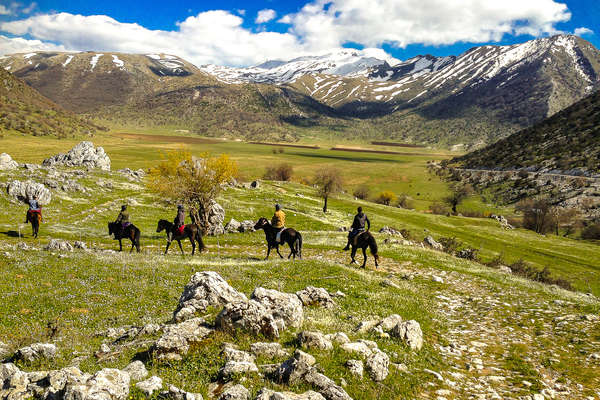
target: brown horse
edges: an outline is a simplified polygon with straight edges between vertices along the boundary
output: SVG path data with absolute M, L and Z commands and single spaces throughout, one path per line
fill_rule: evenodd
M 109 235 L 114 235 L 115 240 L 119 240 L 119 251 L 122 251 L 122 239 L 128 238 L 132 243 L 130 253 L 132 253 L 134 246 L 139 254 L 140 251 L 140 239 L 141 233 L 139 229 L 132 224 L 129 225 L 123 229 L 121 223 L 115 222 L 109 222 L 108 227 Z
M 279 229 L 273 227 L 266 218 L 262 217 L 257 221 L 254 227 L 255 230 L 263 229 L 265 233 L 268 249 L 265 259 L 268 259 L 270 254 L 271 248 L 275 248 L 278 255 L 283 258 L 279 251 L 279 245 L 284 243 L 288 244 L 291 250 L 290 254 L 288 255 L 288 259 L 293 256 L 294 260 L 298 256 L 301 260 L 302 256 L 302 238 L 301 234 L 292 228 L 288 228 L 284 229 L 280 236 L 281 243 L 276 242 L 276 236 Z
M 351 256 L 352 260 L 351 263 L 356 264 L 355 256 L 358 248 L 362 249 L 364 259 L 363 260 L 362 268 L 365 268 L 367 260 L 366 248 L 369 247 L 370 251 L 374 258 L 375 262 L 375 266 L 377 269 L 379 260 L 378 251 L 378 247 L 374 237 L 368 230 L 359 234 L 351 240 L 351 247 L 352 245 Z
M 158 222 L 156 233 L 166 230 L 167 240 L 167 246 L 164 254 L 167 254 L 170 245 L 173 240 L 177 241 L 182 254 L 184 253 L 181 243 L 181 240 L 187 238 L 190 240 L 192 247 L 192 255 L 194 255 L 196 248 L 196 241 L 198 244 L 199 253 L 206 248 L 203 242 L 200 227 L 196 224 L 185 225 L 182 234 L 179 234 L 177 229 L 174 224 L 161 218 Z
M 40 222 L 41 224 L 42 218 L 41 211 L 39 212 L 34 212 L 30 211 L 28 211 L 26 217 L 27 223 L 31 223 L 32 227 L 32 233 L 34 238 L 38 237 Z

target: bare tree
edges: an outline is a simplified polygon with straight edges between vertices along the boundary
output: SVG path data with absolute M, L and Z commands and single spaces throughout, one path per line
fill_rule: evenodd
M 452 207 L 453 214 L 457 214 L 457 206 L 466 198 L 473 193 L 473 188 L 468 184 L 456 184 L 451 187 L 451 193 L 443 199 L 445 203 Z
M 338 169 L 332 168 L 327 168 L 318 172 L 315 177 L 314 181 L 318 188 L 318 193 L 324 200 L 323 212 L 327 212 L 327 205 L 329 196 L 339 192 L 342 190 L 343 180 L 340 173 Z

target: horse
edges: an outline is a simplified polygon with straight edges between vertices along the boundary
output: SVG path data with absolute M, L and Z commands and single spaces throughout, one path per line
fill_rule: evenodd
M 197 241 L 199 253 L 206 248 L 202 239 L 201 230 L 197 224 L 189 224 L 184 226 L 183 234 L 179 235 L 173 223 L 161 218 L 158 222 L 156 233 L 166 230 L 167 240 L 167 246 L 164 254 L 167 254 L 170 245 L 173 240 L 177 241 L 182 254 L 184 253 L 181 243 L 181 239 L 189 238 L 192 246 L 192 257 L 195 253 Z
M 32 227 L 32 234 L 34 238 L 38 237 L 40 222 L 41 224 L 42 217 L 41 212 L 34 212 L 28 211 L 26 217 L 26 223 L 31 223 Z
M 268 248 L 267 254 L 265 260 L 269 258 L 271 248 L 275 248 L 278 255 L 282 258 L 284 258 L 279 251 L 279 245 L 284 243 L 288 244 L 291 250 L 290 254 L 288 255 L 288 259 L 293 256 L 294 261 L 297 255 L 301 260 L 302 256 L 302 237 L 300 233 L 292 228 L 288 228 L 284 229 L 280 236 L 281 243 L 276 242 L 276 236 L 279 229 L 273 227 L 266 218 L 262 217 L 257 222 L 254 227 L 255 230 L 263 229 L 264 230 Z
M 121 223 L 115 222 L 109 222 L 108 227 L 109 235 L 114 235 L 114 239 L 119 241 L 119 251 L 122 251 L 122 239 L 127 238 L 132 242 L 130 253 L 132 253 L 134 246 L 139 254 L 140 251 L 140 237 L 141 233 L 139 229 L 132 224 L 130 224 L 123 229 Z
M 364 259 L 363 260 L 362 268 L 365 268 L 367 260 L 366 248 L 369 247 L 370 251 L 374 258 L 375 262 L 375 267 L 378 268 L 379 257 L 377 253 L 378 251 L 378 247 L 374 237 L 368 230 L 359 234 L 351 240 L 351 245 L 352 247 L 351 252 L 352 264 L 357 264 L 356 259 L 355 261 L 356 252 L 359 248 L 362 249 Z

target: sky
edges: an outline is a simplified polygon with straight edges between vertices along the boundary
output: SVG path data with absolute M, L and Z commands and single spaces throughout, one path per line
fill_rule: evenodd
M 305 55 L 320 55 L 346 48 L 360 49 L 366 55 L 388 60 L 392 64 L 424 53 L 439 56 L 457 55 L 473 47 L 488 44 L 507 45 L 561 33 L 576 34 L 600 48 L 600 0 L 288 0 L 205 1 L 191 0 L 166 1 L 144 0 L 38 0 L 34 3 L 23 0 L 0 0 L 0 54 L 40 51 L 85 51 L 139 53 L 165 53 L 179 56 L 197 65 L 212 64 L 232 66 L 249 66 L 273 59 L 288 60 Z

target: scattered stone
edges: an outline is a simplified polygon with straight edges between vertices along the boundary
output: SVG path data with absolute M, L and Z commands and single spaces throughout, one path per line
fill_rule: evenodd
M 300 299 L 303 305 L 306 306 L 318 305 L 327 308 L 335 307 L 335 303 L 328 292 L 323 288 L 318 288 L 310 286 L 300 291 L 296 292 L 296 294 Z
M 110 171 L 111 161 L 110 159 L 102 147 L 95 148 L 92 142 L 84 141 L 78 144 L 74 147 L 66 154 L 58 154 L 43 161 L 42 165 L 47 166 L 82 166 L 90 168 L 98 168 L 102 170 Z
M 255 357 L 251 354 L 247 352 L 236 349 L 227 345 L 226 345 L 222 353 L 224 357 L 227 362 L 233 361 L 236 362 L 246 362 L 255 363 Z
M 213 271 L 196 272 L 185 287 L 180 297 L 177 308 L 174 313 L 174 320 L 178 322 L 191 318 L 198 312 L 202 312 L 206 311 L 207 307 L 213 305 L 223 305 L 234 302 L 247 301 L 246 296 L 234 289 L 217 273 Z
M 250 400 L 250 393 L 247 388 L 240 384 L 238 384 L 224 390 L 222 394 L 219 396 L 218 400 Z
M 379 233 L 391 235 L 400 237 L 399 238 L 399 239 L 403 239 L 402 233 L 399 231 L 393 228 L 388 226 L 383 226 L 379 231 Z
M 456 257 L 469 260 L 475 260 L 477 257 L 478 251 L 479 250 L 470 248 L 466 248 L 466 249 L 461 250 L 456 253 Z
M 73 248 L 82 250 L 87 251 L 88 249 L 86 243 L 82 241 L 75 241 L 73 244 Z
M 241 227 L 241 223 L 234 219 L 235 218 L 230 218 L 232 219 L 225 225 L 224 229 L 226 233 L 233 233 L 238 232 L 240 227 Z
M 397 289 L 401 289 L 400 286 L 389 279 L 385 279 L 379 284 L 384 287 L 391 287 Z
M 332 350 L 333 346 L 332 342 L 329 340 L 320 332 L 303 331 L 298 334 L 298 341 L 303 348 L 309 349 Z
M 159 390 L 162 388 L 163 382 L 161 378 L 157 376 L 153 376 L 145 381 L 138 382 L 135 386 L 140 390 L 149 398 L 154 392 Z
M 126 372 L 130 375 L 131 380 L 136 381 L 140 381 L 146 378 L 149 373 L 146 368 L 142 361 L 137 360 L 131 363 L 122 370 Z
M 65 388 L 64 400 L 90 400 L 94 399 L 109 400 L 126 400 L 129 394 L 130 378 L 129 373 L 115 369 L 105 368 L 98 372 L 91 377 L 84 383 L 76 382 L 67 384 Z
M 228 361 L 219 371 L 219 375 L 220 379 L 227 381 L 231 379 L 233 375 L 239 374 L 258 373 L 258 369 L 255 363 L 251 362 L 241 361 L 242 362 L 234 361 Z
M 390 366 L 400 372 L 408 372 L 408 367 L 403 363 L 391 363 Z
M 1 153 L 0 156 L 0 170 L 13 170 L 17 168 L 19 166 L 17 162 L 13 160 L 9 154 L 5 153 Z
M 39 204 L 42 205 L 50 204 L 52 196 L 50 190 L 40 183 L 34 182 L 29 180 L 25 182 L 14 180 L 7 184 L 6 189 L 8 195 L 20 201 L 26 202 L 36 196 Z
M 44 248 L 44 250 L 49 251 L 65 251 L 72 252 L 73 250 L 73 246 L 68 242 L 63 240 L 55 239 L 51 239 L 48 243 Z
M 395 326 L 403 321 L 401 316 L 397 314 L 393 314 L 383 319 L 379 322 L 377 326 L 382 328 L 382 330 L 387 332 L 392 330 Z
M 444 283 L 444 282 L 443 278 L 436 275 L 433 275 L 432 278 L 433 281 L 439 283 Z
M 335 382 L 326 376 L 318 372 L 313 368 L 304 378 L 305 382 L 312 385 L 319 390 L 320 393 L 328 400 L 352 400 L 352 398 L 347 394 L 343 388 L 335 384 Z
M 32 345 L 18 349 L 15 355 L 15 360 L 22 360 L 28 362 L 32 362 L 41 359 L 52 359 L 56 357 L 57 349 L 54 344 L 44 343 L 34 343 Z
M 161 393 L 159 398 L 163 399 L 176 400 L 203 400 L 202 394 L 196 394 L 187 392 L 174 386 L 175 385 L 170 385 L 169 390 Z
M 124 168 L 116 171 L 127 177 L 131 180 L 135 181 L 139 181 L 143 179 L 146 175 L 145 171 L 143 169 L 133 170 L 129 168 Z
M 180 360 L 183 354 L 187 353 L 191 343 L 198 342 L 207 337 L 213 330 L 205 326 L 205 321 L 201 318 L 194 318 L 177 324 L 165 326 L 163 334 L 154 345 L 152 350 L 159 360 Z
M 504 273 L 508 274 L 512 274 L 512 269 L 509 267 L 504 265 L 500 265 L 498 268 L 498 270 Z
M 277 383 L 284 383 L 289 385 L 293 385 L 301 381 L 304 376 L 309 372 L 316 361 L 313 356 L 300 350 L 296 350 L 293 357 L 283 362 L 274 373 Z
M 321 394 L 313 391 L 308 391 L 302 394 L 297 394 L 289 392 L 276 392 L 267 388 L 263 388 L 257 395 L 256 400 L 326 400 Z
M 386 378 L 389 373 L 389 363 L 390 363 L 388 355 L 378 349 L 374 349 L 371 355 L 367 357 L 366 362 L 366 366 L 372 379 L 377 382 L 381 382 Z
M 352 359 L 347 361 L 345 365 L 348 368 L 349 372 L 358 377 L 361 378 L 363 377 L 364 369 L 363 362 L 359 360 L 354 360 Z
M 251 344 L 250 348 L 252 353 L 253 353 L 257 356 L 261 356 L 267 358 L 275 358 L 284 357 L 288 355 L 283 349 L 280 343 L 274 342 L 269 343 L 261 342 Z
M 397 337 L 403 340 L 411 349 L 415 350 L 421 350 L 423 343 L 423 336 L 421 328 L 419 323 L 414 320 L 399 323 L 392 329 L 391 334 L 392 336 Z
M 225 217 L 225 211 L 221 205 L 216 202 L 217 201 L 212 200 L 208 208 L 208 225 L 206 234 L 211 236 L 220 235 L 225 233 L 223 226 L 224 221 Z
M 372 351 L 372 349 L 366 344 L 362 342 L 349 342 L 351 343 L 346 343 L 342 345 L 341 344 L 341 349 L 349 353 L 359 354 L 361 356 L 365 358 L 371 355 Z
M 239 329 L 258 335 L 261 334 L 270 338 L 278 338 L 280 333 L 278 325 L 271 310 L 254 300 L 226 304 L 222 311 L 218 314 L 215 323 L 218 328 L 225 331 L 232 331 Z
M 259 287 L 254 290 L 251 296 L 251 299 L 257 301 L 267 308 L 271 309 L 273 315 L 281 331 L 288 327 L 299 328 L 302 324 L 304 319 L 303 312 L 303 304 L 295 294 L 285 293 L 270 289 L 266 289 Z
M 238 231 L 242 233 L 249 232 L 253 232 L 255 231 L 254 226 L 255 226 L 255 222 L 251 220 L 245 220 L 240 223 L 238 230 Z
M 360 333 L 365 333 L 372 330 L 375 327 L 379 324 L 378 320 L 372 319 L 374 320 L 365 320 L 360 322 L 354 329 L 355 332 Z
M 426 238 L 425 236 L 424 242 L 426 245 L 436 250 L 443 251 L 443 246 L 442 244 L 437 242 L 432 236 L 427 236 Z
M 341 345 L 350 342 L 350 340 L 346 334 L 342 332 L 338 332 L 331 334 L 325 335 L 325 338 L 330 341 Z
M 8 357 L 12 354 L 9 346 L 6 344 L 2 342 L 0 342 L 0 362 L 4 359 Z

